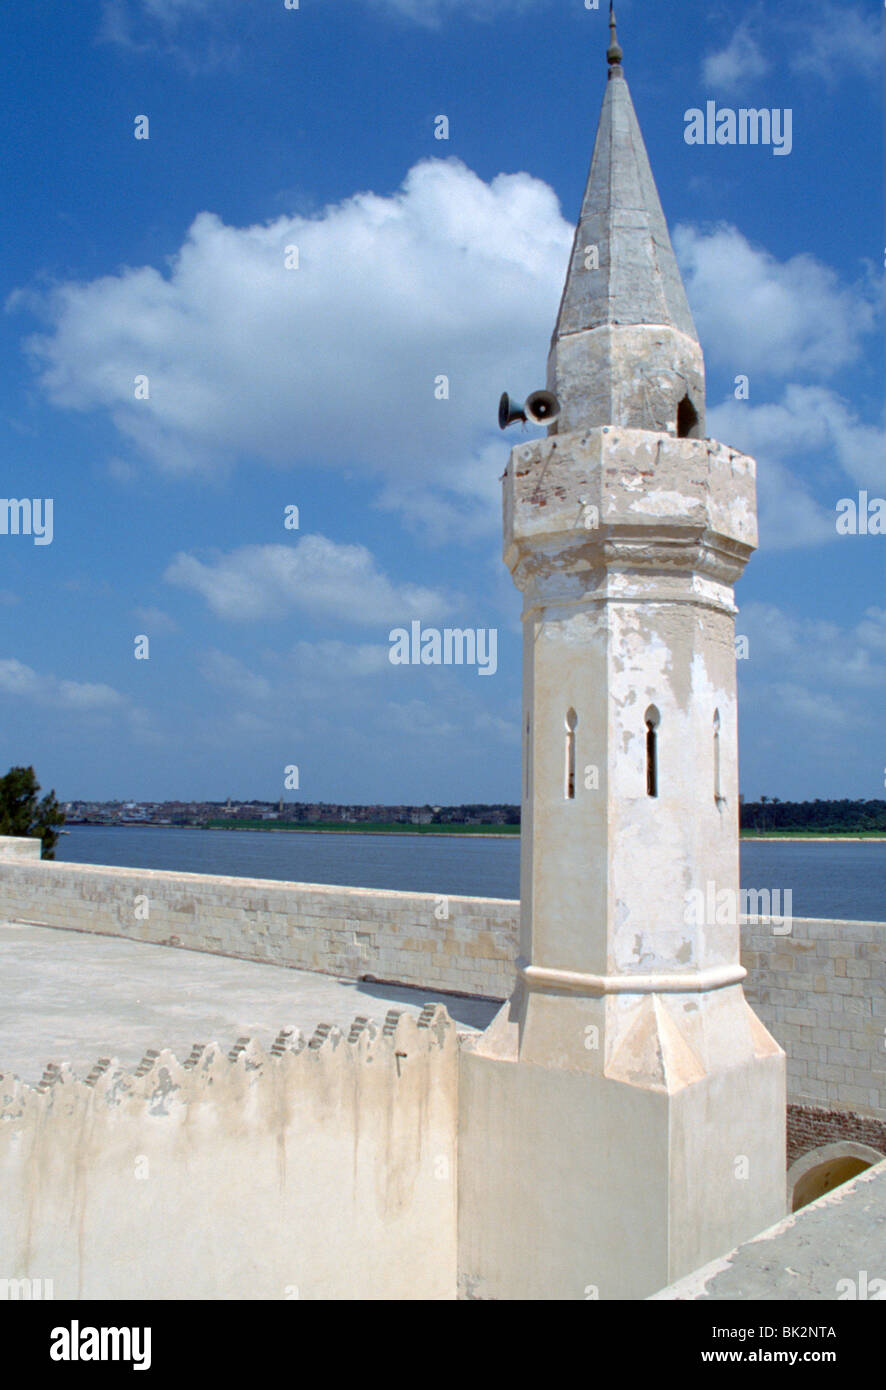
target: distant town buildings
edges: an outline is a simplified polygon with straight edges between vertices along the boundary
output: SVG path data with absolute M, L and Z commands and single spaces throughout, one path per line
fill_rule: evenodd
M 230 798 L 225 802 L 69 801 L 63 805 L 67 824 L 194 827 L 198 828 L 277 821 L 289 825 L 342 824 L 377 824 L 519 826 L 521 809 L 517 805 L 499 804 L 494 805 L 474 804 L 445 807 L 372 804 L 366 805 L 319 803 L 251 801 L 235 802 Z

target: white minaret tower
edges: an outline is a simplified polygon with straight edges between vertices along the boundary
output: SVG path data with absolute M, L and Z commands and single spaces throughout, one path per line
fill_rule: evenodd
M 548 382 L 563 410 L 546 437 L 514 448 L 504 479 L 504 554 L 524 601 L 521 941 L 516 992 L 472 1051 L 464 1054 L 461 1081 L 460 1268 L 464 1294 L 491 1298 L 637 1298 L 650 1294 L 778 1220 L 785 1213 L 785 1057 L 745 1001 L 740 964 L 736 683 L 733 586 L 756 545 L 755 461 L 704 436 L 704 362 L 626 81 L 612 16 L 608 80 L 588 182 L 548 364 Z

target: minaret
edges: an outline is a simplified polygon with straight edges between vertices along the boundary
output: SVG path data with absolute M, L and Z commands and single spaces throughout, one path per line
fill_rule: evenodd
M 524 599 L 523 818 L 521 844 L 521 937 L 516 993 L 461 1063 L 460 1266 L 463 1291 L 494 1298 L 642 1298 L 760 1231 L 785 1213 L 785 1057 L 745 1001 L 740 964 L 736 683 L 733 586 L 756 545 L 755 463 L 735 450 L 704 437 L 703 359 L 630 96 L 611 14 L 609 77 L 586 191 L 549 359 L 548 382 L 563 410 L 546 437 L 514 448 L 504 478 L 504 558 Z

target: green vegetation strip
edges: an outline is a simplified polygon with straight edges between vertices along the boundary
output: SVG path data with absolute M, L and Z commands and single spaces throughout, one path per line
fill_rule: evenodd
M 206 822 L 206 829 L 277 831 L 312 833 L 325 833 L 329 832 L 348 833 L 454 835 L 471 835 L 520 836 L 520 826 L 468 824 L 414 824 L 374 822 L 287 822 L 281 821 L 212 819 Z

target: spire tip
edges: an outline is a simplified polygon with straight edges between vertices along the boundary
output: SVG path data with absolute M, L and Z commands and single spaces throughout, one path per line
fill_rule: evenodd
M 611 76 L 614 69 L 621 65 L 623 56 L 622 50 L 618 43 L 616 32 L 616 20 L 614 8 L 614 0 L 610 0 L 610 16 L 609 20 L 610 36 L 610 45 L 607 51 L 607 58 Z

